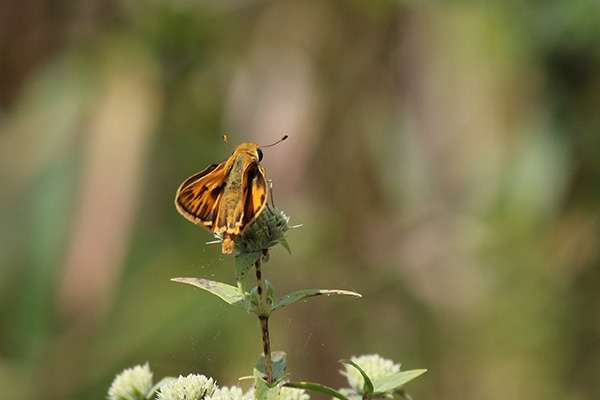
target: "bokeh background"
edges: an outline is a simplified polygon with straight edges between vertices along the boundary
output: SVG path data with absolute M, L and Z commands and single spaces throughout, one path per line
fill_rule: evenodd
M 9 0 L 0 2 L 0 383 L 3 399 L 103 399 L 116 372 L 148 360 L 157 378 L 194 372 L 212 376 L 222 385 L 235 385 L 239 377 L 250 374 L 261 349 L 259 327 L 253 316 L 227 306 L 209 294 L 168 280 L 176 276 L 197 276 L 234 283 L 233 258 L 220 255 L 220 245 L 205 245 L 212 235 L 182 218 L 173 207 L 174 191 L 184 179 L 232 153 L 220 137 L 226 133 L 232 142 L 270 143 L 287 133 L 290 139 L 266 150 L 263 164 L 274 183 L 274 202 L 302 227 L 287 233 L 293 256 L 280 247 L 273 250 L 265 272 L 279 295 L 306 288 L 346 288 L 363 293 L 363 299 L 319 298 L 285 308 L 271 317 L 273 348 L 287 351 L 290 377 L 340 387 L 344 382 L 337 359 L 374 352 L 403 364 L 403 369 L 426 368 L 430 371 L 406 387 L 415 399 L 596 399 L 600 390 L 600 7 L 598 0 L 446 2 L 330 0 L 294 1 L 232 0 L 63 1 Z

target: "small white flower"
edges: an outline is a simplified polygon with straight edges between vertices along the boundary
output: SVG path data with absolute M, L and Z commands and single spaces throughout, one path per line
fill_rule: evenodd
M 147 363 L 143 365 L 140 365 L 126 369 L 117 376 L 112 383 L 109 389 L 107 399 L 110 400 L 141 400 L 146 398 L 153 386 L 152 379 L 153 375 L 149 368 L 149 364 Z
M 212 378 L 207 378 L 205 375 L 191 374 L 185 377 L 181 376 L 177 379 L 172 380 L 160 387 L 157 397 L 157 399 L 164 400 L 200 400 L 213 395 L 217 387 Z
M 236 386 L 232 386 L 230 387 L 220 387 L 216 389 L 214 393 L 210 396 L 205 399 L 207 400 L 253 400 L 253 392 L 252 390 L 244 394 L 240 387 Z
M 304 389 L 285 387 L 283 387 L 280 393 L 280 395 L 279 400 L 309 400 L 310 396 L 306 393 Z
M 391 360 L 385 359 L 377 354 L 370 355 L 365 355 L 358 357 L 352 357 L 351 360 L 359 366 L 369 377 L 373 381 L 392 375 L 396 373 L 400 372 L 400 364 L 396 364 Z M 341 373 L 347 376 L 350 386 L 359 393 L 363 393 L 364 380 L 359 371 L 351 365 L 345 364 L 345 370 L 341 371 Z

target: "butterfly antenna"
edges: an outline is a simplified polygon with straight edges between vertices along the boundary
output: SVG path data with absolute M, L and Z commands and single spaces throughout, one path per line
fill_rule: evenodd
M 226 143 L 227 144 L 231 147 L 236 147 L 236 146 L 229 143 L 228 140 L 227 135 L 223 135 L 223 139 Z
M 275 142 L 269 145 L 258 146 L 262 148 L 267 147 L 271 147 L 287 139 L 288 137 L 288 135 L 284 135 L 282 138 Z

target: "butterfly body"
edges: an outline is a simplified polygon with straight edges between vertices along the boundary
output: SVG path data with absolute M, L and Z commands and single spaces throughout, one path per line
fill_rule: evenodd
M 228 160 L 220 164 L 214 164 L 189 178 L 180 185 L 175 200 L 176 209 L 186 218 L 195 224 L 203 226 L 212 232 L 223 234 L 222 253 L 232 253 L 234 248 L 234 239 L 263 211 L 267 201 L 267 186 L 264 168 L 258 165 L 263 156 L 259 146 L 253 143 L 244 143 L 237 146 L 235 150 Z

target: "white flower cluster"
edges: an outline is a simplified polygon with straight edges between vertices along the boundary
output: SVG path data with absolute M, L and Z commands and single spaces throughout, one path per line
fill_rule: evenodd
M 252 389 L 245 393 L 243 393 L 242 389 L 238 387 L 233 386 L 229 387 L 217 388 L 213 395 L 209 396 L 204 400 L 254 400 L 254 390 Z M 299 389 L 286 387 L 282 387 L 279 396 L 278 400 L 310 400 L 310 396 L 303 389 Z
M 213 394 L 205 400 L 253 400 L 253 391 L 248 391 L 247 393 L 243 393 L 242 388 L 235 386 L 229 387 L 221 387 L 217 388 Z
M 139 400 L 146 399 L 153 385 L 152 383 L 153 375 L 147 362 L 144 366 L 140 365 L 126 369 L 115 378 L 110 387 L 107 396 L 108 400 Z
M 186 376 L 181 376 L 177 379 L 174 379 L 161 386 L 157 395 L 157 399 L 162 400 L 201 400 L 213 395 L 217 388 L 214 380 L 203 375 L 193 374 Z
M 213 379 L 203 375 L 192 374 L 174 379 L 165 379 L 166 383 L 162 384 L 159 388 L 156 395 L 156 400 L 254 400 L 254 390 L 252 389 L 245 393 L 238 386 L 224 387 L 218 387 Z M 153 398 L 153 390 L 152 375 L 148 363 L 138 366 L 125 370 L 116 377 L 109 390 L 107 400 L 144 400 Z M 279 400 L 310 400 L 309 395 L 302 389 L 283 387 L 280 393 Z
M 280 395 L 279 400 L 309 400 L 310 396 L 306 393 L 304 389 L 293 388 L 287 387 L 283 387 L 280 393 Z

